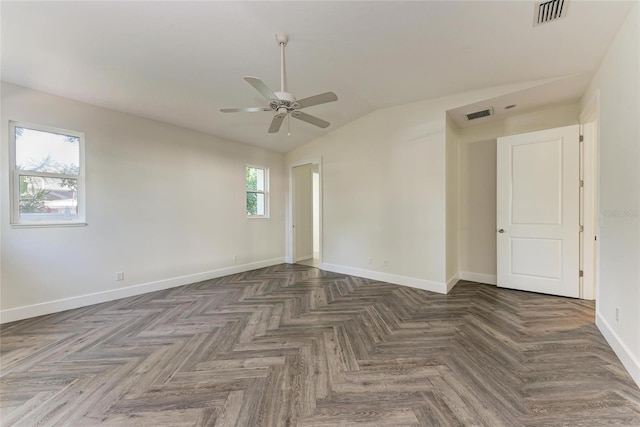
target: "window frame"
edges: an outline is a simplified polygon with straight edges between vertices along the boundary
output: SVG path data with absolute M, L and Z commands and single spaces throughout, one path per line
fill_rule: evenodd
M 10 224 L 12 228 L 81 226 L 87 225 L 86 220 L 85 168 L 85 134 L 82 132 L 31 123 L 9 120 L 9 134 L 10 200 Z M 79 139 L 79 175 L 33 171 L 22 169 L 17 169 L 16 162 L 16 127 L 37 131 L 75 137 Z M 20 218 L 20 191 L 19 184 L 21 176 L 33 176 L 45 178 L 64 179 L 72 179 L 77 180 L 77 219 L 53 219 L 49 218 L 33 219 Z
M 247 219 L 268 219 L 270 210 L 269 209 L 270 204 L 269 201 L 269 183 L 270 179 L 269 168 L 253 164 L 246 164 L 245 167 L 244 182 L 245 194 L 244 203 L 244 207 L 245 215 Z M 264 190 L 253 190 L 247 189 L 247 183 L 246 174 L 248 168 L 259 169 L 264 170 Z M 248 214 L 247 209 L 247 196 L 249 193 L 262 194 L 264 195 L 264 215 L 252 215 Z

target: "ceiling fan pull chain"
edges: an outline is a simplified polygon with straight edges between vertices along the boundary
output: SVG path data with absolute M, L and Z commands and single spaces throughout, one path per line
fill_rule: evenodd
M 290 136 L 291 135 L 290 128 L 290 114 L 287 115 L 288 127 L 288 131 L 287 136 Z

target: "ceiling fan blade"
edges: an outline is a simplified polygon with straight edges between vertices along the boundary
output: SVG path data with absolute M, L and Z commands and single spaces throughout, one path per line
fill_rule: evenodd
M 248 107 L 244 108 L 231 108 L 221 109 L 220 111 L 224 113 L 246 112 L 257 112 L 268 111 L 272 111 L 272 109 L 271 108 L 261 107 Z
M 247 76 L 243 78 L 269 100 L 277 100 L 278 98 L 272 90 L 261 80 L 255 77 Z
M 321 128 L 327 128 L 330 124 L 330 123 L 317 117 L 298 111 L 294 111 L 291 115 L 295 118 L 306 122 L 312 124 Z
M 275 115 L 272 121 L 268 131 L 270 133 L 277 133 L 279 130 L 283 121 L 286 116 L 286 114 L 279 114 Z
M 304 108 L 325 103 L 336 101 L 339 99 L 336 94 L 332 92 L 326 92 L 321 94 L 320 94 L 301 99 L 296 101 L 299 106 L 298 108 Z

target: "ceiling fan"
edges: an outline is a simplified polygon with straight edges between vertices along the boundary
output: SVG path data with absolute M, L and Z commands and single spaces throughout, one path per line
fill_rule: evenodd
M 275 111 L 276 115 L 273 117 L 268 133 L 277 133 L 280 129 L 285 117 L 292 117 L 322 128 L 328 127 L 330 123 L 324 120 L 299 110 L 309 107 L 330 102 L 337 101 L 338 97 L 334 92 L 327 92 L 297 100 L 293 94 L 287 91 L 284 49 L 288 42 L 288 35 L 281 33 L 276 33 L 276 39 L 281 49 L 281 88 L 279 92 L 274 92 L 259 78 L 248 76 L 243 78 L 263 95 L 269 102 L 269 107 L 228 108 L 219 110 L 224 113 Z

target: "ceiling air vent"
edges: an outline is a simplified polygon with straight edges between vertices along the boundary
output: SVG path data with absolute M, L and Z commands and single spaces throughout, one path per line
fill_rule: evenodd
M 566 13 L 566 6 L 569 0 L 550 0 L 536 3 L 534 19 L 534 26 L 550 22 L 563 18 Z
M 469 119 L 469 121 L 493 115 L 493 109 L 494 108 L 490 107 L 489 108 L 479 111 L 467 114 L 466 115 L 468 121 Z

